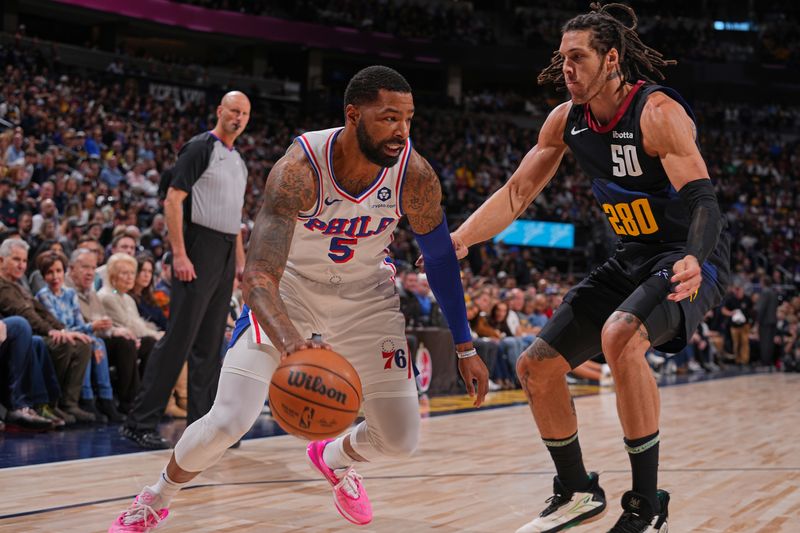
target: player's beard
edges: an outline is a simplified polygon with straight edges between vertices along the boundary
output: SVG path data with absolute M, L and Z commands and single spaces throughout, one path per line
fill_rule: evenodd
M 356 134 L 359 147 L 366 159 L 372 163 L 382 167 L 393 167 L 398 161 L 400 156 L 390 156 L 385 153 L 383 148 L 389 141 L 375 143 L 366 130 L 363 121 L 359 121 L 356 127 Z
M 586 88 L 582 95 L 571 95 L 574 104 L 580 105 L 588 103 L 602 91 L 606 82 L 607 82 L 604 76 L 604 67 L 602 61 L 597 72 L 590 82 L 585 86 Z

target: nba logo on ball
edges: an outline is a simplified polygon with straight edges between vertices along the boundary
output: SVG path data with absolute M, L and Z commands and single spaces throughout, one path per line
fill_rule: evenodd
M 309 429 L 311 426 L 311 422 L 314 416 L 314 409 L 308 406 L 305 406 L 300 416 L 299 422 L 299 426 L 304 429 Z

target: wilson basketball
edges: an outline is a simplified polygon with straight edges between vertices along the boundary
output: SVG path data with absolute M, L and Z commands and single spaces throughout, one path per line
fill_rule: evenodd
M 323 349 L 305 349 L 292 354 L 279 365 L 273 374 L 269 390 L 269 402 L 273 417 L 287 433 L 309 440 L 318 440 L 337 436 L 350 426 L 356 418 L 362 401 L 362 389 L 359 377 L 353 366 L 342 356 L 332 351 Z

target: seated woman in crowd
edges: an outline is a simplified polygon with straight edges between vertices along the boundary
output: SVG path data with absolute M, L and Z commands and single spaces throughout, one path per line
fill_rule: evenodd
M 516 337 L 509 327 L 507 321 L 509 312 L 509 308 L 507 302 L 499 301 L 494 305 L 488 318 L 489 325 L 500 333 L 500 342 L 502 349 L 502 356 L 498 358 L 498 364 L 506 364 L 512 376 L 512 384 L 514 383 L 516 374 L 516 366 L 517 360 L 526 346 L 522 338 Z
M 146 320 L 151 321 L 160 331 L 165 331 L 167 327 L 167 319 L 155 299 L 153 290 L 154 280 L 154 268 L 155 262 L 153 257 L 149 252 L 144 252 L 136 255 L 136 259 L 138 268 L 134 286 L 131 292 L 132 297 L 136 303 L 140 315 Z
M 109 284 L 102 287 L 98 292 L 98 296 L 103 304 L 106 313 L 110 316 L 115 327 L 125 327 L 132 331 L 140 341 L 142 345 L 140 352 L 142 359 L 139 370 L 141 375 L 146 364 L 146 358 L 143 354 L 149 355 L 156 341 L 162 337 L 164 333 L 160 331 L 151 323 L 147 321 L 139 314 L 136 303 L 130 294 L 135 284 L 137 267 L 136 258 L 124 253 L 117 253 L 112 255 L 107 264 Z
M 36 295 L 46 284 L 38 267 L 38 261 L 39 257 L 48 252 L 55 252 L 64 254 L 63 244 L 56 240 L 46 240 L 41 243 L 34 252 L 30 265 L 27 279 L 31 294 Z
M 135 302 L 140 315 L 146 320 L 151 322 L 162 331 L 166 330 L 168 321 L 154 294 L 154 257 L 148 252 L 143 252 L 136 255 L 137 267 L 136 280 L 131 295 Z M 187 363 L 185 363 L 164 411 L 166 415 L 175 418 L 186 418 L 187 414 L 186 410 L 188 397 L 188 370 Z
M 97 320 L 87 324 L 83 318 L 75 290 L 64 286 L 67 259 L 61 252 L 49 251 L 41 254 L 37 259 L 37 267 L 46 284 L 35 296 L 68 330 L 85 334 L 88 342 L 92 342 L 94 355 L 88 364 L 81 391 L 80 407 L 95 415 L 99 422 L 120 422 L 123 418 L 116 408 L 109 373 L 108 358 L 105 343 L 96 336 L 97 332 L 109 329 L 113 326 L 110 319 Z M 99 400 L 95 403 L 93 383 L 97 386 Z
M 504 353 L 507 348 L 502 342 L 503 338 L 501 332 L 491 326 L 486 318 L 475 303 L 470 302 L 466 309 L 471 331 L 480 339 L 484 339 L 496 346 L 496 358 L 492 367 L 487 364 L 487 368 L 491 368 L 490 379 L 504 389 L 511 389 L 515 387 L 514 382 L 514 371 L 508 367 Z

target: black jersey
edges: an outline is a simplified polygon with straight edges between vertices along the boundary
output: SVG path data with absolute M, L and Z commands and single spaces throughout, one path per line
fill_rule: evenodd
M 592 180 L 593 191 L 613 230 L 619 236 L 624 253 L 617 258 L 638 258 L 641 268 L 648 268 L 648 259 L 667 253 L 680 253 L 685 247 L 691 220 L 689 209 L 670 182 L 659 158 L 648 155 L 644 150 L 640 125 L 640 117 L 648 96 L 660 90 L 682 105 L 694 122 L 694 113 L 679 94 L 672 89 L 640 81 L 635 84 L 615 116 L 607 126 L 599 126 L 586 105 L 574 105 L 570 111 L 563 136 L 585 174 Z M 727 283 L 729 268 L 729 237 L 726 221 L 716 247 L 701 268 L 721 288 Z
M 591 178 L 593 191 L 615 232 L 623 242 L 663 243 L 677 244 L 686 240 L 691 219 L 689 211 L 670 182 L 659 158 L 648 155 L 644 150 L 640 125 L 641 113 L 648 96 L 655 91 L 663 91 L 685 107 L 689 116 L 693 118 L 692 111 L 679 95 L 671 89 L 639 81 L 634 86 L 612 121 L 606 126 L 599 126 L 586 105 L 574 105 L 569 113 L 563 139 L 571 149 L 584 173 Z M 701 176 L 688 176 L 695 179 Z

